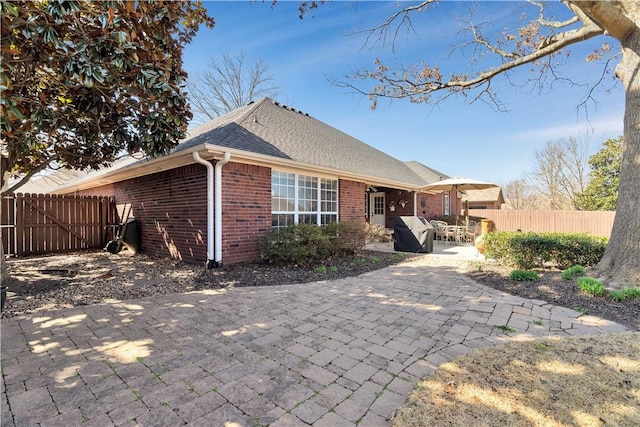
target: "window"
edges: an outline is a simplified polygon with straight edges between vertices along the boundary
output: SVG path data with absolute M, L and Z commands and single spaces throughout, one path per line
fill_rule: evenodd
M 450 214 L 450 196 L 447 194 L 444 195 L 443 210 L 443 215 L 445 216 L 449 216 Z
M 307 223 L 323 225 L 338 221 L 338 181 L 310 176 L 284 172 L 272 171 L 272 227 L 280 228 L 295 223 Z

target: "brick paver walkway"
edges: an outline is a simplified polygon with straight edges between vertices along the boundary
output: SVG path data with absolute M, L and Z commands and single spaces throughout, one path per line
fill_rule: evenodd
M 2 426 L 102 426 L 121 425 L 164 426 L 267 426 L 386 426 L 388 416 L 405 401 L 417 381 L 437 368 L 440 364 L 472 350 L 514 340 L 548 336 L 565 336 L 625 331 L 620 325 L 542 302 L 511 296 L 478 284 L 457 273 L 453 262 L 428 256 L 412 262 L 349 279 L 312 284 L 218 290 L 139 299 L 108 305 L 94 305 L 30 316 L 2 320 Z M 507 333 L 500 326 L 509 326 L 517 332 Z

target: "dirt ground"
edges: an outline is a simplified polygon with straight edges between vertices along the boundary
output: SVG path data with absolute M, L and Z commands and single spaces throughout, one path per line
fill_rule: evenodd
M 617 302 L 605 296 L 601 297 L 590 297 L 577 287 L 576 280 L 562 280 L 560 270 L 535 270 L 539 274 L 540 280 L 533 282 L 520 282 L 512 280 L 509 276 L 512 269 L 489 263 L 472 263 L 468 265 L 467 274 L 475 280 L 490 287 L 515 295 L 531 299 L 543 300 L 553 304 L 573 309 L 580 312 L 610 320 L 624 325 L 631 329 L 640 331 L 640 300 L 636 299 L 622 302 Z M 588 269 L 585 276 L 589 276 Z

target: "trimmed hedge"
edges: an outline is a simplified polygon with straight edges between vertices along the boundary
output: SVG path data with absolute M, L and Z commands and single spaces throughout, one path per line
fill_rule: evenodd
M 515 266 L 521 269 L 528 269 L 550 264 L 562 269 L 578 264 L 584 266 L 593 266 L 601 259 L 607 244 L 608 239 L 603 237 L 595 237 L 587 234 L 515 232 L 496 231 L 484 236 L 485 250 L 486 255 L 504 264 Z
M 260 238 L 258 250 L 261 258 L 272 264 L 283 265 L 299 265 L 304 266 L 314 264 L 333 257 L 356 254 L 364 248 L 367 238 L 366 224 L 362 222 L 354 222 L 347 221 L 334 223 L 321 227 L 311 224 L 297 224 L 278 229 L 272 229 Z

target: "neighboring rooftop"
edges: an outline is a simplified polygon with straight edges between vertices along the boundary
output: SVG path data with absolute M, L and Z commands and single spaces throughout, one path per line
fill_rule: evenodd
M 466 190 L 466 195 L 463 194 L 462 201 L 477 202 L 494 202 L 499 201 L 500 203 L 504 203 L 504 199 L 501 187 L 494 187 L 481 190 Z

